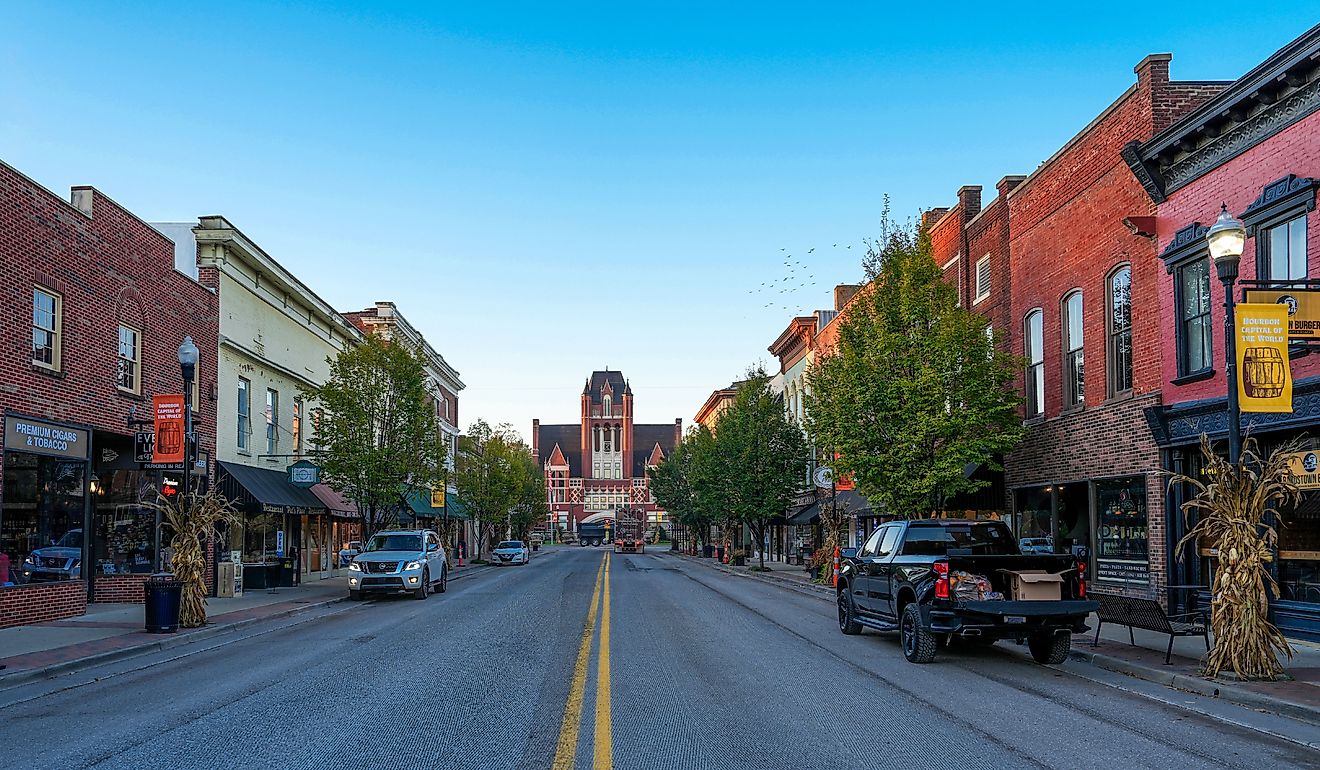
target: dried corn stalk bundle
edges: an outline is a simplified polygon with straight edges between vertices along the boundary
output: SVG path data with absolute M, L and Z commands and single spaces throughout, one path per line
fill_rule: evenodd
M 230 502 L 212 489 L 203 495 L 176 495 L 173 499 L 160 497 L 157 502 L 145 505 L 160 512 L 164 522 L 173 532 L 170 543 L 173 550 L 172 569 L 176 579 L 183 583 L 180 612 L 180 628 L 194 628 L 203 626 L 207 623 L 205 578 L 206 566 L 204 543 L 208 540 L 219 536 L 219 525 L 236 526 L 241 523 L 241 518 Z
M 1268 568 L 1278 536 L 1268 521 L 1271 514 L 1277 519 L 1280 507 L 1298 502 L 1301 493 L 1291 481 L 1285 454 L 1300 449 L 1294 442 L 1276 449 L 1265 461 L 1260 457 L 1255 439 L 1247 438 L 1236 467 L 1214 452 L 1207 436 L 1202 435 L 1201 447 L 1205 462 L 1204 481 L 1176 474 L 1171 483 L 1187 483 L 1198 493 L 1181 506 L 1190 528 L 1179 544 L 1179 552 L 1188 543 L 1203 540 L 1218 554 L 1211 594 L 1211 624 L 1215 645 L 1203 661 L 1202 675 L 1212 677 L 1231 669 L 1239 678 L 1272 680 L 1283 672 L 1277 653 L 1282 652 L 1291 659 L 1293 652 L 1281 632 L 1268 619 L 1269 595 L 1277 595 L 1278 587 Z

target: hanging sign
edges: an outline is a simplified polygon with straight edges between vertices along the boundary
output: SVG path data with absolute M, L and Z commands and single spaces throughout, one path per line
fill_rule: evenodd
M 80 459 L 86 459 L 89 453 L 88 431 L 81 429 L 68 427 L 38 420 L 13 416 L 7 416 L 5 420 L 5 437 L 4 446 L 5 450 L 18 451 Z
M 306 460 L 301 460 L 287 467 L 288 483 L 294 486 L 308 488 L 320 482 L 320 466 Z
M 1248 290 L 1245 294 L 1247 303 L 1276 304 L 1287 307 L 1288 315 L 1288 337 L 1294 340 L 1320 340 L 1320 289 L 1300 288 L 1292 288 L 1284 290 Z
M 444 485 L 431 489 L 431 499 L 430 504 L 433 509 L 444 509 L 446 506 L 446 491 Z
M 1309 490 L 1320 489 L 1320 451 L 1314 450 L 1300 451 L 1283 455 L 1288 464 L 1289 472 L 1289 482 L 1302 490 Z
M 1280 304 L 1238 304 L 1236 313 L 1237 359 L 1240 411 L 1258 413 L 1292 413 L 1292 380 L 1290 370 L 1288 348 L 1288 306 Z
M 153 395 L 153 409 L 155 429 L 155 438 L 151 463 L 161 464 L 168 463 L 183 463 L 185 459 L 185 445 L 184 396 L 180 394 Z

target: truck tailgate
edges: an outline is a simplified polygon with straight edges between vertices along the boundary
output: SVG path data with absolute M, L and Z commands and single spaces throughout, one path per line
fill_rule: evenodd
M 1039 617 L 1085 615 L 1098 610 L 1099 602 L 1094 600 L 1026 601 L 998 600 L 987 600 L 983 601 L 964 601 L 956 603 L 955 608 L 961 614 L 972 614 L 997 617 L 1009 616 L 1028 617 Z

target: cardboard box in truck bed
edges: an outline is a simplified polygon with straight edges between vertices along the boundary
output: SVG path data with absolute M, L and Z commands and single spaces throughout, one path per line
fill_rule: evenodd
M 1023 570 L 1019 571 L 1001 570 L 1008 579 L 1008 598 L 1012 600 L 1027 601 L 1061 601 L 1064 575 L 1048 573 L 1043 570 Z

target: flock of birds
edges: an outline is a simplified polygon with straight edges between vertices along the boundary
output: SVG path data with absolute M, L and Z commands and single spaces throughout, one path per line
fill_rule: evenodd
M 746 290 L 748 294 L 767 300 L 762 307 L 767 308 L 777 307 L 782 310 L 792 310 L 797 313 L 803 312 L 803 307 L 800 302 L 793 302 L 799 292 L 818 285 L 812 266 L 807 263 L 808 256 L 794 261 L 794 254 L 788 253 L 787 248 L 780 248 L 784 258 L 783 265 L 787 272 L 783 277 L 763 282 L 757 287 Z M 811 256 L 817 249 L 813 246 L 804 253 Z M 846 244 L 841 247 L 848 251 L 852 248 L 852 244 Z M 830 248 L 841 248 L 840 243 L 834 243 Z

